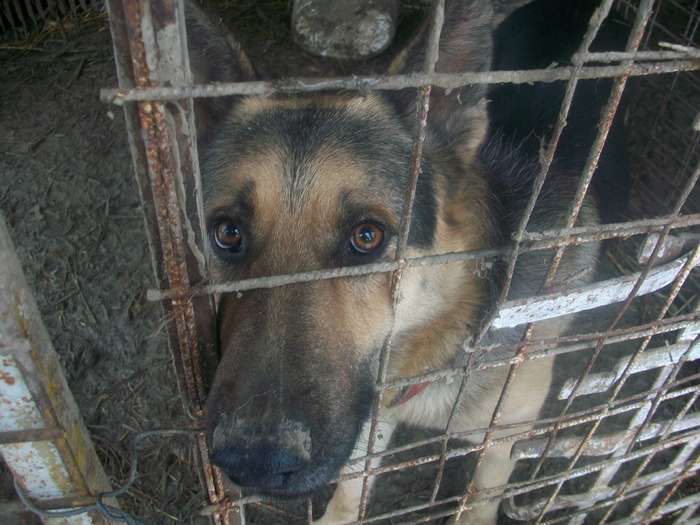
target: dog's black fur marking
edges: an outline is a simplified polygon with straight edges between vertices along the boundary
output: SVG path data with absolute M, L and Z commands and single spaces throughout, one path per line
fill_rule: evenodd
M 548 68 L 553 64 L 570 65 L 570 58 L 577 50 L 588 26 L 588 21 L 600 2 L 596 0 L 538 0 L 517 10 L 499 26 L 494 35 L 493 70 L 499 71 Z M 504 140 L 516 145 L 522 155 L 537 158 L 541 145 L 547 143 L 552 135 L 564 97 L 566 84 L 563 80 L 549 83 L 515 84 L 494 85 L 490 91 L 489 117 L 491 129 L 491 141 Z M 608 78 L 579 80 L 565 127 L 560 138 L 555 159 L 564 165 L 565 170 L 577 176 L 583 168 L 597 133 L 598 122 L 611 90 L 612 80 Z M 628 96 L 623 96 L 607 138 L 592 185 L 599 203 L 599 211 L 603 222 L 616 222 L 625 219 L 631 182 L 624 124 Z M 605 20 L 591 46 L 590 51 L 624 51 L 629 33 L 629 26 L 613 11 Z

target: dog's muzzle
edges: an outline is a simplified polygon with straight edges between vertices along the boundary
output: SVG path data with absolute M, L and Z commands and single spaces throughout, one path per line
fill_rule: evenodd
M 311 439 L 309 431 L 299 422 L 290 420 L 285 418 L 266 424 L 265 418 L 239 418 L 232 415 L 224 415 L 213 432 L 211 457 L 214 463 L 238 486 L 258 492 L 279 495 L 293 495 L 306 484 L 304 479 L 309 467 L 311 455 Z

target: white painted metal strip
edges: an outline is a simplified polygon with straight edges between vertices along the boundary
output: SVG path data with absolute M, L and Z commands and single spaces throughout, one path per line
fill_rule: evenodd
M 493 328 L 497 329 L 517 326 L 526 323 L 548 319 L 600 307 L 625 300 L 633 288 L 641 273 L 635 273 L 629 275 L 575 288 L 571 290 L 558 292 L 514 301 L 506 301 L 492 324 Z M 654 292 L 673 282 L 688 260 L 687 256 L 651 270 L 639 290 L 637 295 L 642 295 Z M 700 263 L 696 261 L 695 266 Z
M 32 398 L 30 391 L 22 375 L 16 360 L 10 356 L 3 355 L 0 361 L 0 380 L 3 384 L 0 390 L 0 404 L 2 411 L 0 418 L 0 432 L 13 431 L 44 428 L 43 418 Z M 0 330 L 0 339 L 3 334 Z
M 686 358 L 689 362 L 700 358 L 700 344 L 693 346 L 688 353 L 689 346 L 686 342 L 653 349 L 648 349 L 638 357 L 632 366 L 631 373 L 637 373 L 665 366 L 674 365 L 687 353 Z M 608 391 L 623 374 L 630 360 L 629 356 L 617 361 L 613 370 L 601 373 L 589 374 L 577 392 L 579 396 Z M 562 387 L 557 397 L 561 400 L 568 399 L 579 380 L 578 378 L 571 378 L 566 381 Z

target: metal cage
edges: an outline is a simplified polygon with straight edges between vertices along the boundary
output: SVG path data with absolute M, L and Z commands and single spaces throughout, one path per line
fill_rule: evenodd
M 551 405 L 531 429 L 522 429 L 506 439 L 513 442 L 512 456 L 521 460 L 503 493 L 475 492 L 469 482 L 499 427 L 500 409 L 510 390 L 508 380 L 483 442 L 469 446 L 448 428 L 442 434 L 420 434 L 377 455 L 373 452 L 381 395 L 373 410 L 373 436 L 359 476 L 406 477 L 425 479 L 421 494 L 385 507 L 369 506 L 367 483 L 363 492 L 361 523 L 387 522 L 418 523 L 434 521 L 496 498 L 508 519 L 536 523 L 700 523 L 700 489 L 695 477 L 700 464 L 700 418 L 697 413 L 700 390 L 700 315 L 697 304 L 700 208 L 696 183 L 700 173 L 699 125 L 700 103 L 699 4 L 691 0 L 603 0 L 584 39 L 590 44 L 607 12 L 615 7 L 629 20 L 633 30 L 625 52 L 592 53 L 585 42 L 569 67 L 543 70 L 448 74 L 434 73 L 440 24 L 435 25 L 427 68 L 420 74 L 394 76 L 309 79 L 191 86 L 182 4 L 171 0 L 113 0 L 108 6 L 120 87 L 102 90 L 102 101 L 123 106 L 159 289 L 150 291 L 149 298 L 160 301 L 170 321 L 168 331 L 182 396 L 196 432 L 200 430 L 207 388 L 216 365 L 213 294 L 377 272 L 391 273 L 394 302 L 399 297 L 402 270 L 413 265 L 444 264 L 457 260 L 503 258 L 511 278 L 518 255 L 535 249 L 556 248 L 552 275 L 567 245 L 608 239 L 607 263 L 610 278 L 581 289 L 544 294 L 526 301 L 499 301 L 497 311 L 481 325 L 481 336 L 492 327 L 529 326 L 511 358 L 486 363 L 480 356 L 496 347 L 477 348 L 461 366 L 403 380 L 386 381 L 386 363 L 392 340 L 386 340 L 376 387 L 381 392 L 441 377 L 464 382 L 473 372 L 488 366 L 506 366 L 512 379 L 523 360 L 557 356 L 557 369 L 566 376 L 555 382 Z M 356 90 L 415 88 L 418 104 L 411 175 L 402 225 L 408 224 L 419 172 L 431 87 L 453 88 L 464 84 L 566 80 L 567 93 L 552 140 L 543 150 L 533 200 L 547 175 L 579 79 L 613 77 L 613 91 L 600 118 L 597 135 L 571 208 L 567 228 L 537 233 L 528 231 L 525 215 L 507 248 L 485 252 L 453 253 L 418 259 L 406 259 L 407 230 L 403 231 L 393 262 L 208 285 L 199 173 L 193 129 L 193 97 L 252 95 L 343 89 Z M 613 118 L 624 92 L 631 101 L 627 117 L 634 184 L 628 221 L 583 228 L 574 225 Z M 209 499 L 203 512 L 215 523 L 262 523 L 286 521 L 264 513 L 273 503 L 238 494 L 211 463 L 203 433 L 197 432 L 198 468 Z M 552 315 L 588 310 L 577 332 L 550 340 L 532 340 L 533 324 Z M 296 517 L 311 521 L 312 501 Z M 447 495 L 440 489 L 448 483 L 456 487 Z

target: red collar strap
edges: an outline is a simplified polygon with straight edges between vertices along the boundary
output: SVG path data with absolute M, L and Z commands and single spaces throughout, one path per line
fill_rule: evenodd
M 391 408 L 398 406 L 408 401 L 416 395 L 425 389 L 430 383 L 429 381 L 419 383 L 405 387 L 400 391 L 400 395 L 395 398 L 396 400 L 389 403 L 388 407 Z

